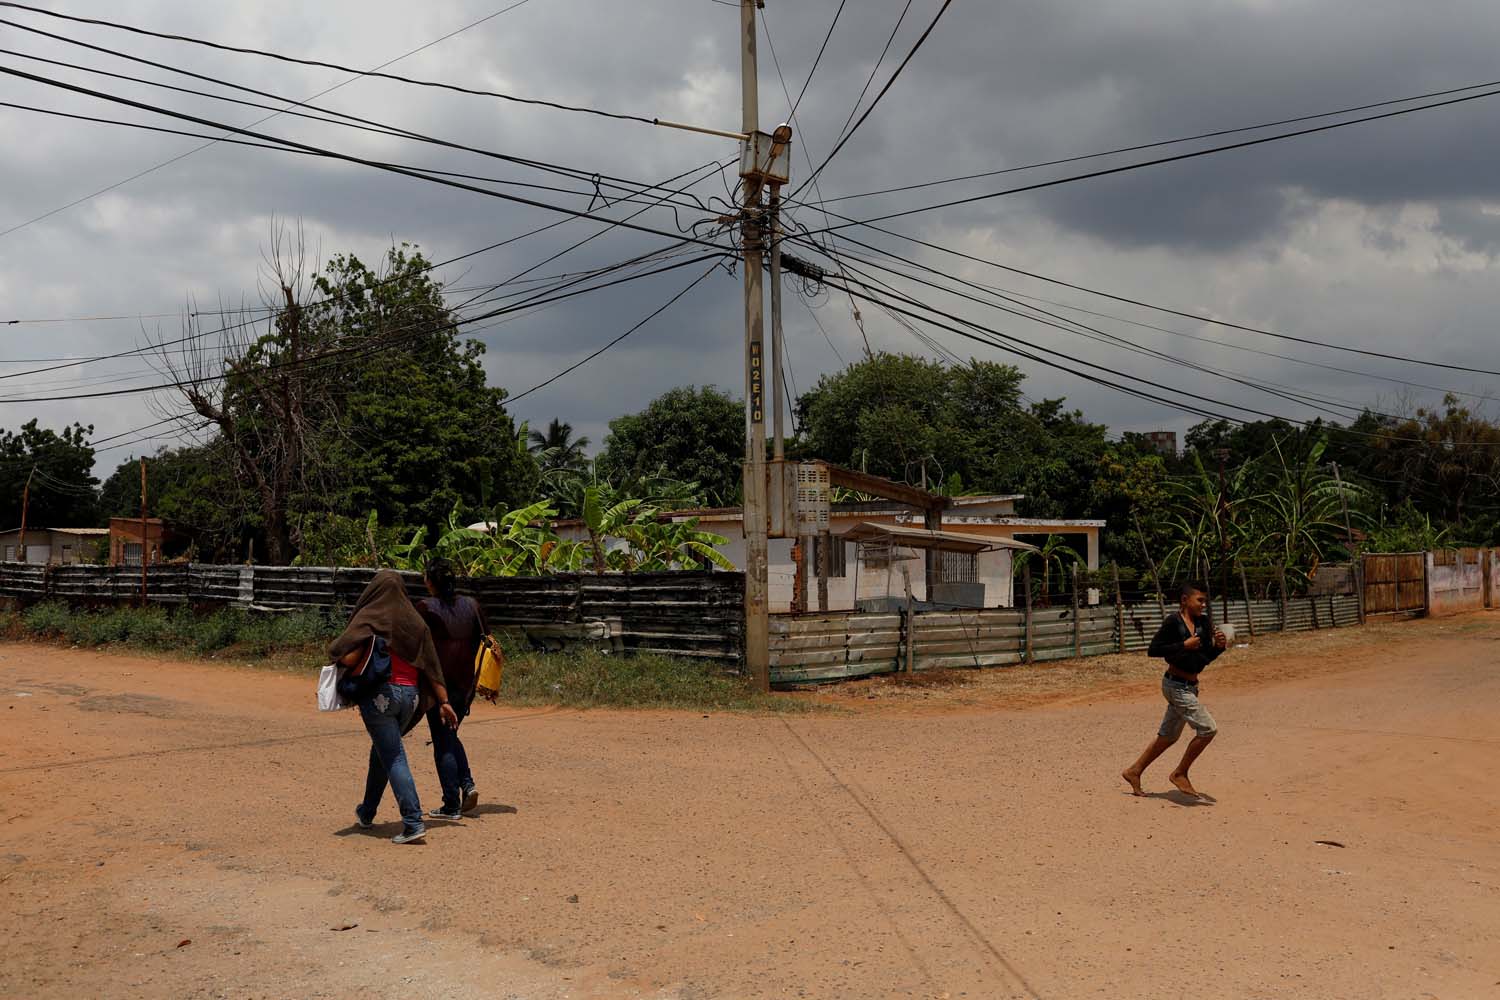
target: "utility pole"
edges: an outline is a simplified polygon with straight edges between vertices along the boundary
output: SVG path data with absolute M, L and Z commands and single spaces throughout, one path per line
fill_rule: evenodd
M 149 546 L 148 542 L 147 505 L 147 474 L 146 461 L 143 456 L 140 460 L 141 501 L 141 590 L 140 594 L 141 606 L 145 607 L 147 603 L 147 571 Z
M 780 208 L 782 184 L 773 182 L 769 184 L 768 212 L 770 233 L 770 290 L 772 345 L 773 427 L 774 436 L 773 457 L 778 463 L 785 460 L 784 421 L 783 342 Z
M 747 671 L 756 690 L 769 691 L 768 550 L 766 439 L 764 416 L 764 312 L 762 270 L 764 232 L 761 208 L 761 182 L 754 172 L 745 178 L 742 226 L 744 258 L 744 301 L 746 368 L 746 460 L 744 465 L 742 523 L 746 549 L 745 572 L 745 655 Z M 742 128 L 755 166 L 756 134 L 759 128 L 756 7 L 761 0 L 741 0 L 742 70 Z
M 26 544 L 27 522 L 29 503 L 29 489 L 36 470 L 35 464 L 28 475 L 26 483 L 23 489 L 23 499 L 18 544 L 18 559 L 22 564 L 26 563 Z

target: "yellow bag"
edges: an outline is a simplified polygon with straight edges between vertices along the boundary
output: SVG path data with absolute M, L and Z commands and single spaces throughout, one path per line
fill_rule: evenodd
M 504 654 L 498 642 L 490 634 L 482 637 L 480 646 L 475 658 L 476 686 L 476 693 L 493 703 L 497 700 L 500 688 L 504 664 Z

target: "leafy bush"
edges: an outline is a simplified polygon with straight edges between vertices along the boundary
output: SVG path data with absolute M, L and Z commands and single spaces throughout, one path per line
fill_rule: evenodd
M 68 624 L 75 614 L 67 605 L 59 602 L 46 602 L 29 607 L 22 613 L 21 620 L 26 631 L 39 637 L 54 637 L 66 635 Z

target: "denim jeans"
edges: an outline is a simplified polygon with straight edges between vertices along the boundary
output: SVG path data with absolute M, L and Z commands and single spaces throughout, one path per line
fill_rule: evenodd
M 450 812 L 459 808 L 464 790 L 474 786 L 465 749 L 459 737 L 457 727 L 451 728 L 443 722 L 438 706 L 427 713 L 436 768 L 442 790 L 442 803 L 445 810 Z M 459 715 L 460 724 L 467 714 L 466 710 Z
M 422 812 L 415 785 L 401 739 L 401 733 L 417 708 L 418 691 L 416 687 L 385 683 L 370 700 L 359 704 L 359 710 L 372 741 L 364 800 L 357 811 L 362 819 L 372 822 L 387 784 L 392 787 L 407 832 L 423 827 Z

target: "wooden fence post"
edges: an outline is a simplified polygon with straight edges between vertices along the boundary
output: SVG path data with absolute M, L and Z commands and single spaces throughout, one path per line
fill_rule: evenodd
M 1244 597 L 1249 641 L 1253 643 L 1255 635 L 1254 614 L 1247 580 L 1243 565 L 1237 559 L 1236 564 L 1239 571 Z
M 1081 610 L 1079 588 L 1079 572 L 1076 562 L 1072 569 L 1072 616 L 1074 656 L 1081 656 Z
M 1122 591 L 1117 564 L 1112 564 L 1112 568 L 1115 596 L 1117 651 L 1122 654 L 1126 652 L 1126 642 L 1124 622 L 1124 609 Z
M 914 672 L 914 651 L 916 626 L 913 599 L 909 573 L 905 573 L 905 618 L 906 630 L 905 671 L 909 674 Z
M 1024 657 L 1026 662 L 1034 663 L 1033 628 L 1033 606 L 1031 573 L 1028 561 L 1023 567 L 1024 617 Z

